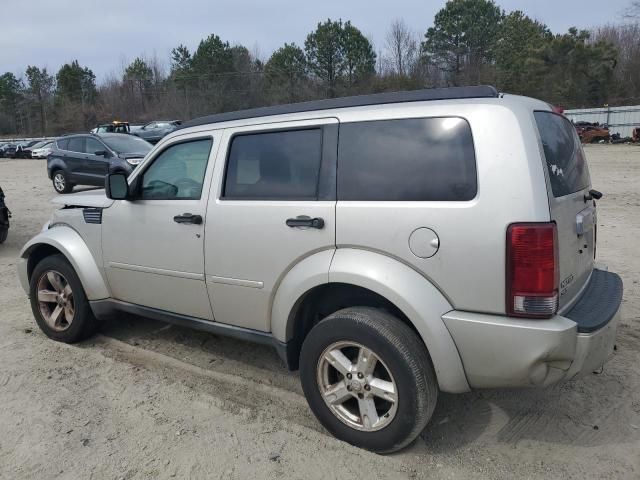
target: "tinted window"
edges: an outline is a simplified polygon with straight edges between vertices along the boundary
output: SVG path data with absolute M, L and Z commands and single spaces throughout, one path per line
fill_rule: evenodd
M 313 199 L 317 197 L 319 171 L 321 160 L 322 129 L 313 129 L 264 133 L 236 136 L 232 141 L 228 162 L 224 191 L 224 198 L 253 199 Z
M 554 197 L 564 196 L 586 188 L 590 183 L 589 173 L 580 141 L 575 129 L 568 119 L 555 113 L 539 111 L 534 113 L 543 146 L 547 168 Z
M 473 142 L 470 126 L 464 119 L 453 118 L 440 118 L 408 119 L 350 123 L 340 125 L 338 157 L 338 196 L 339 200 L 390 201 L 461 201 L 474 199 L 477 191 L 476 166 Z
M 163 151 L 143 174 L 141 199 L 199 199 L 201 195 L 206 168 L 212 144 L 211 138 L 173 145 Z
M 146 141 L 136 136 L 122 134 L 122 135 L 103 136 L 102 139 L 111 149 L 118 153 L 146 153 L 152 149 L 152 145 Z
M 59 139 L 56 141 L 57 147 L 58 149 L 67 150 L 68 146 L 68 139 Z
M 75 152 L 84 152 L 84 138 L 82 137 L 73 137 L 69 139 L 67 150 Z
M 106 149 L 105 148 L 100 142 L 93 138 L 86 138 L 85 151 L 87 153 L 92 155 L 96 153 L 95 152 L 99 151 L 103 151 Z

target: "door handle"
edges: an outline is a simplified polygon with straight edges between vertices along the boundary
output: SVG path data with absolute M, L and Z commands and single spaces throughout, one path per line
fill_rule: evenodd
M 183 213 L 185 214 L 173 216 L 173 220 L 177 223 L 182 224 L 202 224 L 203 219 L 201 215 L 196 215 L 189 213 Z
M 311 218 L 307 216 L 299 216 L 295 218 L 290 218 L 286 220 L 286 225 L 292 228 L 305 227 L 319 229 L 323 229 L 325 224 L 324 220 L 321 218 Z

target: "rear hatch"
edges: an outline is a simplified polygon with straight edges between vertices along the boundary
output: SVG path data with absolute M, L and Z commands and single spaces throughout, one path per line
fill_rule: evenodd
M 534 113 L 544 150 L 544 161 L 548 176 L 547 187 L 551 220 L 557 223 L 559 271 L 559 309 L 561 313 L 572 305 L 588 282 L 594 265 L 596 234 L 596 212 L 595 201 L 591 199 L 589 193 L 591 186 L 589 172 L 580 140 L 572 123 L 562 115 L 547 111 L 538 111 Z

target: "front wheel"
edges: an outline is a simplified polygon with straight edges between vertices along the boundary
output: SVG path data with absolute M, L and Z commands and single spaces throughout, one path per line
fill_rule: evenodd
M 356 307 L 342 310 L 330 315 L 315 326 L 304 340 L 300 360 L 300 375 L 303 389 L 311 409 L 323 426 L 338 438 L 360 447 L 379 453 L 389 453 L 400 449 L 412 442 L 426 426 L 436 405 L 438 388 L 434 372 L 426 348 L 416 334 L 403 322 L 382 310 L 366 307 Z
M 30 279 L 30 298 L 32 310 L 36 321 L 41 330 L 49 337 L 55 340 L 67 343 L 74 343 L 84 339 L 94 333 L 97 323 L 90 306 L 81 283 L 74 269 L 62 255 L 53 255 L 45 258 L 36 265 Z

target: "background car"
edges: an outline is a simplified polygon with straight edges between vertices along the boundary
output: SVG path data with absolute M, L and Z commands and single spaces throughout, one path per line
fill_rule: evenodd
M 3 191 L 0 186 L 0 243 L 3 243 L 6 239 L 8 235 L 9 224 L 9 220 L 11 217 L 11 213 L 7 207 L 5 203 L 5 196 Z
M 48 154 L 51 152 L 53 144 L 53 140 L 44 140 L 46 141 L 39 142 L 31 147 L 31 158 L 47 158 Z
M 170 121 L 155 121 L 148 123 L 138 130 L 131 134 L 141 137 L 151 143 L 156 143 L 166 135 L 176 130 L 180 126 L 182 122 L 178 120 L 174 120 Z
M 108 133 L 103 135 L 93 134 L 84 134 L 70 135 L 59 138 L 54 142 L 52 150 L 47 159 L 47 166 L 48 176 L 52 180 L 54 188 L 58 193 L 69 193 L 75 185 L 85 185 L 104 186 L 104 178 L 108 173 L 121 172 L 129 175 L 152 148 L 151 144 L 140 138 L 126 134 Z
M 22 142 L 17 145 L 16 152 L 14 158 L 31 158 L 31 147 L 40 142 L 36 140 L 30 141 Z
M 130 133 L 130 127 L 128 122 L 114 121 L 110 123 L 100 124 L 90 131 L 94 133 L 100 134 L 105 133 L 119 133 L 126 134 Z
M 16 144 L 12 143 L 7 143 L 9 144 L 6 144 L 2 147 L 1 156 L 5 158 L 15 158 L 16 148 Z

